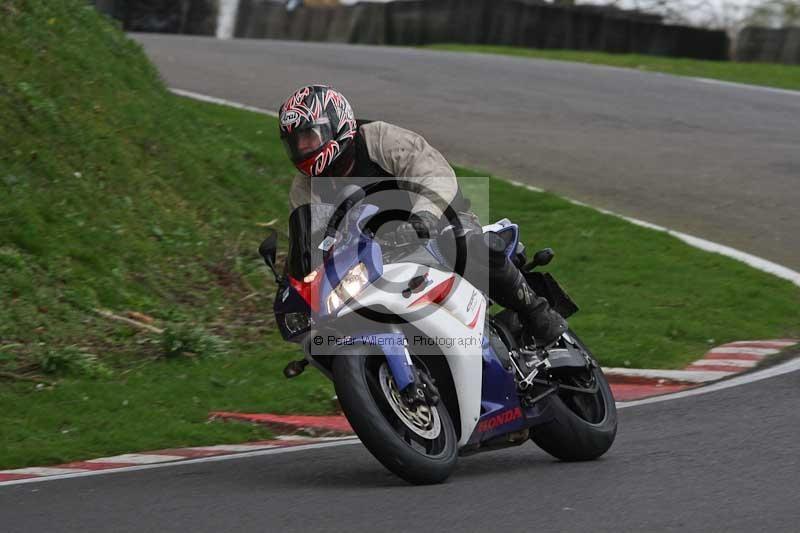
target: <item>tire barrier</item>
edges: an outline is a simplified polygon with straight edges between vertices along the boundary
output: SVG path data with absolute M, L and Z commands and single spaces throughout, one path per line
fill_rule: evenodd
M 725 32 L 661 24 L 657 17 L 594 7 L 555 5 L 522 0 L 413 0 L 384 3 L 362 2 L 346 6 L 300 6 L 287 11 L 287 4 L 273 0 L 240 0 L 234 36 L 242 38 L 265 38 L 369 44 L 412 45 L 449 42 L 453 43 L 510 45 L 537 48 L 566 49 L 645 54 L 723 60 L 728 58 L 729 43 Z M 215 35 L 217 0 L 94 0 L 98 8 L 123 21 L 124 29 L 134 31 L 156 31 Z
M 740 61 L 756 61 L 791 64 L 800 64 L 800 27 L 793 27 L 781 29 L 775 29 L 755 27 L 746 27 L 739 34 L 736 41 L 735 58 Z
M 349 6 L 325 7 L 301 7 L 288 12 L 291 30 L 286 31 L 284 24 L 265 24 L 256 20 L 261 18 L 283 20 L 287 15 L 286 7 L 271 0 L 240 0 L 240 20 L 235 37 L 256 38 L 278 38 L 370 44 L 413 45 L 442 42 L 509 45 L 530 47 L 604 51 L 620 53 L 636 53 L 724 60 L 728 55 L 728 38 L 724 32 L 660 24 L 653 17 L 627 16 L 622 12 L 532 3 L 516 0 L 450 0 L 377 3 L 364 2 Z
M 214 35 L 216 31 L 217 19 L 217 0 L 95 0 L 91 2 L 102 12 L 119 20 L 126 31 L 132 31 L 205 35 Z

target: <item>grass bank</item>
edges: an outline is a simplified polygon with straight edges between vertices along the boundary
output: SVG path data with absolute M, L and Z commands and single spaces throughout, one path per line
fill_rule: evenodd
M 800 90 L 800 66 L 762 63 L 749 63 L 726 61 L 711 61 L 632 54 L 615 54 L 585 51 L 536 49 L 506 46 L 448 44 L 427 45 L 426 48 L 445 51 L 496 54 L 539 59 L 566 61 L 620 67 L 683 76 L 708 78 L 726 81 L 794 90 Z
M 278 337 L 270 312 L 274 289 L 255 250 L 266 228 L 286 229 L 287 193 L 292 171 L 278 142 L 276 120 L 247 112 L 181 99 L 168 93 L 138 47 L 81 1 L 48 2 L 12 0 L 0 8 L 0 246 L 0 468 L 45 464 L 133 451 L 266 438 L 264 430 L 239 425 L 205 423 L 208 410 L 329 412 L 331 389 L 315 371 L 285 382 L 279 370 L 297 351 Z M 572 322 L 606 365 L 675 367 L 694 359 L 712 344 L 748 337 L 773 337 L 800 334 L 796 310 L 800 297 L 798 288 L 722 257 L 694 250 L 674 239 L 570 203 L 555 196 L 530 192 L 493 178 L 490 183 L 492 216 L 518 220 L 530 245 L 553 246 L 558 255 L 551 269 L 584 309 Z M 100 308 L 166 329 L 163 335 L 97 315 Z
M 283 155 L 273 120 L 178 98 L 169 93 L 138 46 L 81 0 L 55 2 L 12 0 L 0 6 L 0 216 L 0 467 L 40 464 L 166 446 L 238 441 L 269 436 L 265 431 L 232 424 L 206 424 L 209 408 L 330 411 L 330 387 L 313 373 L 289 385 L 276 379 L 291 350 L 276 333 L 270 311 L 274 290 L 255 251 L 267 224 L 285 228 L 286 194 L 293 170 Z M 168 330 L 160 335 L 98 316 L 95 308 L 132 316 Z

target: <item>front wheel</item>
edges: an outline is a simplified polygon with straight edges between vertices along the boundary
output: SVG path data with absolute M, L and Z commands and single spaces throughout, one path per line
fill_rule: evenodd
M 458 455 L 456 432 L 452 421 L 442 401 L 435 406 L 419 405 L 412 409 L 403 402 L 384 357 L 378 356 L 349 354 L 334 357 L 333 370 L 335 390 L 345 415 L 358 436 L 367 448 L 386 468 L 407 481 L 416 484 L 430 484 L 443 482 L 455 468 Z M 414 361 L 420 371 L 426 371 L 419 361 Z
M 557 380 L 566 386 L 548 399 L 555 414 L 553 420 L 534 429 L 531 438 L 537 445 L 552 456 L 565 461 L 583 461 L 596 459 L 606 453 L 614 442 L 617 430 L 617 412 L 615 402 L 609 385 L 601 369 L 597 366 L 575 373 L 561 377 Z M 571 331 L 570 334 L 588 354 L 588 349 Z M 596 389 L 595 393 L 578 392 L 589 389 Z

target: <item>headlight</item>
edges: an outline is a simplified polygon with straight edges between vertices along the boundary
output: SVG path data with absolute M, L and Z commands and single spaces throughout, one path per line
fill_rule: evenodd
M 292 335 L 294 335 L 302 331 L 310 328 L 311 324 L 310 317 L 305 313 L 294 312 L 292 313 L 287 313 L 284 317 L 284 324 L 288 332 Z
M 349 271 L 342 279 L 336 288 L 331 292 L 326 301 L 327 313 L 331 314 L 338 309 L 351 298 L 358 294 L 369 282 L 367 268 L 363 263 L 359 263 Z

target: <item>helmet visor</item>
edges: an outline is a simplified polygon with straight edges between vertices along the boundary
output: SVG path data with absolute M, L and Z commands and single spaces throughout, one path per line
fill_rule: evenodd
M 282 138 L 282 141 L 289 157 L 294 163 L 298 163 L 309 158 L 329 141 L 333 139 L 333 132 L 328 122 L 320 122 L 298 130 L 294 131 Z

